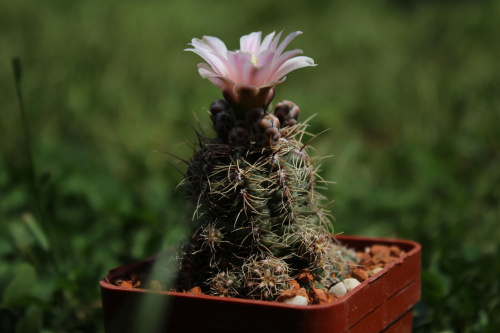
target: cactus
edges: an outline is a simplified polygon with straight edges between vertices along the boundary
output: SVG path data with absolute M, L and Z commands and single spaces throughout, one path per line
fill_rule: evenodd
M 251 45 L 252 50 L 243 49 L 241 53 L 249 55 L 248 60 L 255 69 L 268 69 L 267 81 L 235 84 L 234 77 L 221 77 L 222 70 L 213 58 L 203 52 L 209 48 L 213 51 L 223 52 L 221 41 L 213 37 L 205 37 L 202 41 L 193 39 L 194 50 L 212 65 L 199 64 L 200 73 L 222 88 L 225 99 L 216 100 L 209 108 L 215 139 L 198 134 L 199 146 L 190 160 L 183 183 L 188 199 L 192 204 L 193 233 L 181 253 L 179 263 L 178 289 L 187 290 L 197 286 L 210 295 L 268 300 L 274 300 L 284 291 L 291 288 L 291 282 L 305 269 L 312 273 L 312 281 L 298 282 L 307 289 L 314 287 L 327 291 L 336 282 L 343 279 L 349 271 L 347 261 L 355 257 L 353 253 L 336 243 L 331 234 L 333 230 L 329 213 L 322 204 L 323 196 L 316 190 L 323 182 L 317 174 L 318 169 L 317 160 L 310 157 L 310 144 L 301 142 L 306 135 L 307 123 L 298 122 L 300 110 L 292 101 L 279 102 L 272 113 L 269 105 L 274 95 L 274 87 L 283 82 L 279 76 L 286 74 L 282 67 L 295 60 L 293 69 L 314 64 L 309 57 L 290 58 L 290 54 L 280 55 L 287 43 L 278 46 L 273 32 L 260 45 L 260 33 L 242 37 L 242 45 Z M 255 46 L 277 52 L 274 58 L 280 67 L 273 72 L 274 62 L 268 66 L 254 67 L 260 56 Z M 296 33 L 284 39 L 289 43 Z M 231 59 L 230 51 L 226 53 L 226 59 Z M 211 68 L 212 75 L 205 74 Z

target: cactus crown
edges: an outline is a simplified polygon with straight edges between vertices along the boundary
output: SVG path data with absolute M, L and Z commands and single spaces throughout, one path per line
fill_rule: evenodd
M 272 113 L 267 110 L 272 98 L 260 99 L 260 93 L 271 87 L 274 97 L 274 85 L 259 88 L 251 83 L 234 83 L 227 76 L 224 81 L 222 65 L 202 52 L 208 47 L 221 52 L 225 49 L 219 40 L 206 37 L 204 46 L 194 40 L 192 45 L 201 47 L 199 53 L 211 64 L 214 75 L 206 75 L 207 66 L 198 65 L 202 76 L 228 83 L 235 93 L 228 98 L 227 86 L 222 87 L 225 98 L 212 103 L 209 110 L 215 135 L 215 139 L 199 135 L 200 143 L 188 165 L 183 184 L 192 206 L 193 232 L 180 257 L 180 271 L 177 288 L 187 290 L 199 285 L 205 293 L 222 296 L 274 300 L 293 285 L 293 281 L 306 271 L 310 279 L 299 279 L 300 285 L 307 289 L 314 287 L 326 290 L 336 281 L 343 278 L 348 272 L 347 260 L 352 259 L 352 253 L 335 242 L 331 235 L 332 229 L 329 212 L 321 204 L 323 196 L 317 192 L 317 185 L 324 182 L 317 175 L 318 166 L 309 154 L 309 145 L 301 143 L 307 124 L 298 122 L 300 110 L 294 103 L 286 100 L 277 104 Z M 277 48 L 267 36 L 262 45 L 281 54 L 284 47 Z M 260 45 L 260 35 L 252 35 L 246 36 L 245 44 Z M 293 60 L 287 51 L 285 59 L 277 58 L 283 67 Z M 253 68 L 258 72 L 255 59 L 251 58 L 251 67 L 244 66 L 246 73 Z M 301 59 L 298 63 L 304 67 L 310 60 Z M 287 68 L 276 70 L 284 74 Z

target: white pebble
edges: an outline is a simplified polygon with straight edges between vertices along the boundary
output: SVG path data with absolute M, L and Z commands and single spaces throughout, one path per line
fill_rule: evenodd
M 367 272 L 369 277 L 370 277 L 376 274 L 382 270 L 384 269 L 380 267 L 376 267 L 378 268 L 375 268 Z
M 302 305 L 307 305 L 308 303 L 308 301 L 306 297 L 302 296 L 295 296 L 295 297 L 284 300 L 283 303 L 287 304 Z
M 343 282 L 347 291 L 350 291 L 360 284 L 361 283 L 357 280 L 353 278 L 347 278 L 343 280 Z
M 345 285 L 341 282 L 339 282 L 330 288 L 329 291 L 331 293 L 336 297 L 340 297 L 345 295 L 347 292 Z

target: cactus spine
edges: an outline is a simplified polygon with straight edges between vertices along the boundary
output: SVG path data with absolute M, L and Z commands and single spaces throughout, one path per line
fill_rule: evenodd
M 310 146 L 301 142 L 306 133 L 306 124 L 298 122 L 299 108 L 288 100 L 277 104 L 273 113 L 268 113 L 263 107 L 242 111 L 232 107 L 225 99 L 214 101 L 210 108 L 210 114 L 216 137 L 211 139 L 199 134 L 199 145 L 189 163 L 183 184 L 193 208 L 193 232 L 180 257 L 180 272 L 178 280 L 178 287 L 185 290 L 198 286 L 207 294 L 223 296 L 273 300 L 290 287 L 290 282 L 298 276 L 299 272 L 308 269 L 313 275 L 313 281 L 300 282 L 303 287 L 327 290 L 336 281 L 341 280 L 348 272 L 347 260 L 353 258 L 352 253 L 339 245 L 331 237 L 332 228 L 329 214 L 321 204 L 322 196 L 316 189 L 321 181 L 317 174 L 317 164 L 309 155 Z

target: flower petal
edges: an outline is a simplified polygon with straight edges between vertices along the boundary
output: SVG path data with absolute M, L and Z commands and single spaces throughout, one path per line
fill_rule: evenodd
M 224 57 L 227 57 L 227 48 L 224 42 L 219 39 L 220 38 L 209 36 L 203 36 L 203 41 L 211 48 L 212 52 Z
M 261 36 L 261 32 L 254 32 L 252 33 L 244 36 L 240 38 L 240 51 L 253 54 L 258 54 L 258 53 L 260 46 Z
M 198 65 L 198 69 L 199 73 L 202 77 L 203 78 L 216 77 L 220 77 L 220 75 L 215 72 L 212 68 L 212 67 L 205 63 L 199 63 Z
M 272 61 L 274 54 L 273 52 L 267 51 L 260 55 L 258 59 L 257 66 L 255 66 L 258 70 L 254 77 L 254 82 L 258 82 L 260 84 L 264 84 L 267 80 L 268 78 L 272 76 L 272 75 L 278 68 L 274 69 L 274 65 L 273 65 Z
M 228 54 L 228 60 L 229 66 L 233 75 L 231 78 L 234 82 L 242 83 L 242 77 L 244 65 L 246 62 L 251 63 L 251 55 L 248 53 L 241 52 L 237 51 L 235 52 L 229 51 Z
M 259 73 L 255 76 L 255 81 L 263 84 L 273 79 L 274 75 L 286 61 L 295 56 L 302 53 L 301 49 L 294 50 L 288 51 L 281 55 L 277 60 L 273 60 L 275 53 L 273 52 L 265 52 L 259 59 L 258 66 L 260 63 L 259 69 Z
M 191 43 L 190 44 L 196 48 L 202 50 L 206 53 L 213 53 L 218 54 L 225 55 L 227 51 L 227 49 L 224 43 L 219 39 L 215 37 L 208 36 L 204 36 L 201 40 L 196 38 L 193 38 Z
M 284 77 L 278 80 L 275 80 L 267 82 L 262 86 L 259 88 L 273 87 L 277 86 L 285 82 L 286 78 L 287 77 Z
M 199 73 L 203 78 L 207 78 L 209 80 L 215 85 L 221 89 L 229 87 L 231 90 L 235 83 L 231 80 L 225 77 L 219 75 L 213 71 L 213 70 L 208 64 L 204 63 L 200 63 L 199 65 L 198 63 L 198 69 Z
M 197 54 L 205 60 L 214 70 L 215 71 L 222 76 L 226 76 L 228 73 L 226 68 L 226 64 L 224 64 L 216 54 L 209 51 L 205 48 L 199 48 L 195 46 L 195 48 L 187 49 L 184 50 L 189 51 L 196 53 Z
M 270 51 L 275 52 L 278 45 L 278 43 L 283 31 L 280 31 L 273 40 L 269 48 Z
M 297 32 L 293 32 L 286 36 L 285 38 L 280 44 L 276 51 L 276 57 L 279 57 L 286 47 L 294 38 L 303 33 L 300 31 L 295 31 Z
M 235 83 L 223 77 L 210 77 L 212 78 L 207 78 L 209 81 L 222 90 L 229 89 L 227 90 L 232 90 Z
M 259 60 L 260 58 L 262 53 L 266 51 L 268 51 L 275 34 L 275 32 L 272 32 L 265 37 L 261 45 L 260 44 L 259 55 Z
M 316 66 L 313 59 L 309 57 L 304 56 L 301 56 L 290 59 L 283 64 L 276 73 L 274 73 L 270 80 L 277 80 L 283 77 L 290 72 L 297 69 L 304 67 L 312 66 Z
M 214 56 L 218 58 L 222 64 L 221 66 L 223 66 L 226 71 L 226 73 L 227 74 L 223 75 L 229 78 L 234 78 L 235 75 L 234 74 L 232 71 L 230 64 L 227 58 L 227 53 L 229 52 L 226 52 L 226 55 L 222 56 L 223 55 L 214 54 Z
M 290 59 L 304 52 L 300 49 L 294 49 L 296 50 L 291 50 L 284 53 L 276 59 L 273 59 L 273 72 L 274 72 L 278 71 L 283 64 Z
M 259 82 L 257 79 L 260 69 L 254 66 L 252 63 L 247 62 L 243 64 L 242 78 L 241 82 L 243 82 L 246 84 L 252 85 L 259 86 L 265 82 Z
M 272 60 L 274 56 L 274 52 L 268 50 L 261 53 L 260 54 L 257 60 L 257 65 L 255 66 L 261 68 L 264 66 L 272 63 Z

